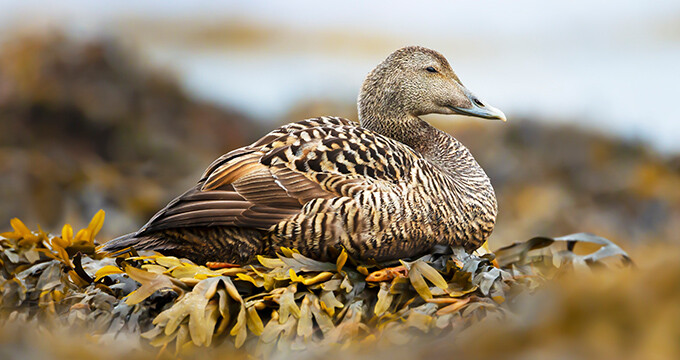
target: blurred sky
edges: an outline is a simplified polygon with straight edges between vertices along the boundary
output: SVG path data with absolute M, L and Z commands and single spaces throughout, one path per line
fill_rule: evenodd
M 448 58 L 466 86 L 483 99 L 506 112 L 510 116 L 537 117 L 544 121 L 575 123 L 620 136 L 646 141 L 661 151 L 680 152 L 680 116 L 676 106 L 680 97 L 680 1 L 591 0 L 553 1 L 528 0 L 446 1 L 251 1 L 236 2 L 196 1 L 176 2 L 164 1 L 8 1 L 0 0 L 0 41 L 10 37 L 19 29 L 63 30 L 77 37 L 111 36 L 140 51 L 147 60 L 172 71 L 189 91 L 198 97 L 235 107 L 265 121 L 279 121 L 293 105 L 317 99 L 354 101 L 364 75 L 394 49 L 405 45 L 418 44 L 439 50 Z

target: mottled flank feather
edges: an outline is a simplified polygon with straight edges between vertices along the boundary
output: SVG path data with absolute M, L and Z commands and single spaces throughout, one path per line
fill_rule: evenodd
M 437 244 L 462 245 L 469 250 L 481 246 L 493 229 L 496 213 L 496 200 L 489 179 L 465 147 L 449 135 L 436 129 L 403 109 L 399 116 L 394 111 L 395 104 L 379 103 L 360 113 L 363 126 L 349 120 L 335 117 L 320 117 L 286 125 L 269 133 L 251 145 L 231 151 L 219 158 L 210 165 L 196 186 L 172 201 L 137 232 L 108 242 L 100 251 L 119 253 L 131 247 L 154 250 L 191 259 L 198 262 L 217 261 L 248 263 L 258 254 L 268 253 L 282 246 L 296 248 L 306 256 L 326 260 L 343 247 L 356 259 L 381 261 L 422 254 Z M 369 93 L 362 91 L 359 104 L 380 94 L 380 83 Z

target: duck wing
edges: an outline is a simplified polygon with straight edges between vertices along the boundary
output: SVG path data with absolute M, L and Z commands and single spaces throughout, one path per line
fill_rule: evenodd
M 332 117 L 322 117 L 289 124 L 270 132 L 252 145 L 232 151 L 219 158 L 210 165 L 196 186 L 172 201 L 137 232 L 135 236 L 166 229 L 203 226 L 233 226 L 267 230 L 272 226 L 299 213 L 304 204 L 313 199 L 328 199 L 341 196 L 353 196 L 359 191 L 385 191 L 405 180 L 404 171 L 420 156 L 407 146 L 362 128 L 350 120 Z

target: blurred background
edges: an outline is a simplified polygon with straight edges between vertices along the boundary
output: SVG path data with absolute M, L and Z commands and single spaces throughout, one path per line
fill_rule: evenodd
M 136 230 L 171 199 L 193 185 L 212 160 L 230 150 L 247 144 L 277 125 L 310 117 L 332 114 L 357 120 L 355 100 L 364 75 L 396 48 L 416 44 L 439 50 L 448 58 L 466 86 L 509 116 L 507 124 L 455 117 L 427 116 L 428 120 L 462 140 L 490 175 L 499 199 L 499 220 L 491 240 L 491 249 L 538 235 L 558 236 L 574 232 L 591 232 L 610 238 L 629 250 L 649 244 L 680 244 L 680 120 L 676 106 L 680 90 L 680 1 L 580 0 L 559 3 L 534 0 L 456 2 L 432 1 L 355 1 L 307 2 L 122 1 L 108 2 L 67 1 L 0 1 L 0 227 L 5 230 L 13 216 L 56 233 L 65 221 L 82 227 L 100 207 L 107 211 L 102 240 Z

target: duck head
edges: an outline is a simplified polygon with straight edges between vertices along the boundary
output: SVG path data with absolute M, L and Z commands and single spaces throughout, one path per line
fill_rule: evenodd
M 463 85 L 444 56 L 433 50 L 417 46 L 412 46 L 398 49 L 370 72 L 363 84 L 358 101 L 360 120 L 363 126 L 370 125 L 374 122 L 389 119 L 395 120 L 429 114 L 459 114 L 487 119 L 507 120 L 504 113 L 482 101 Z

